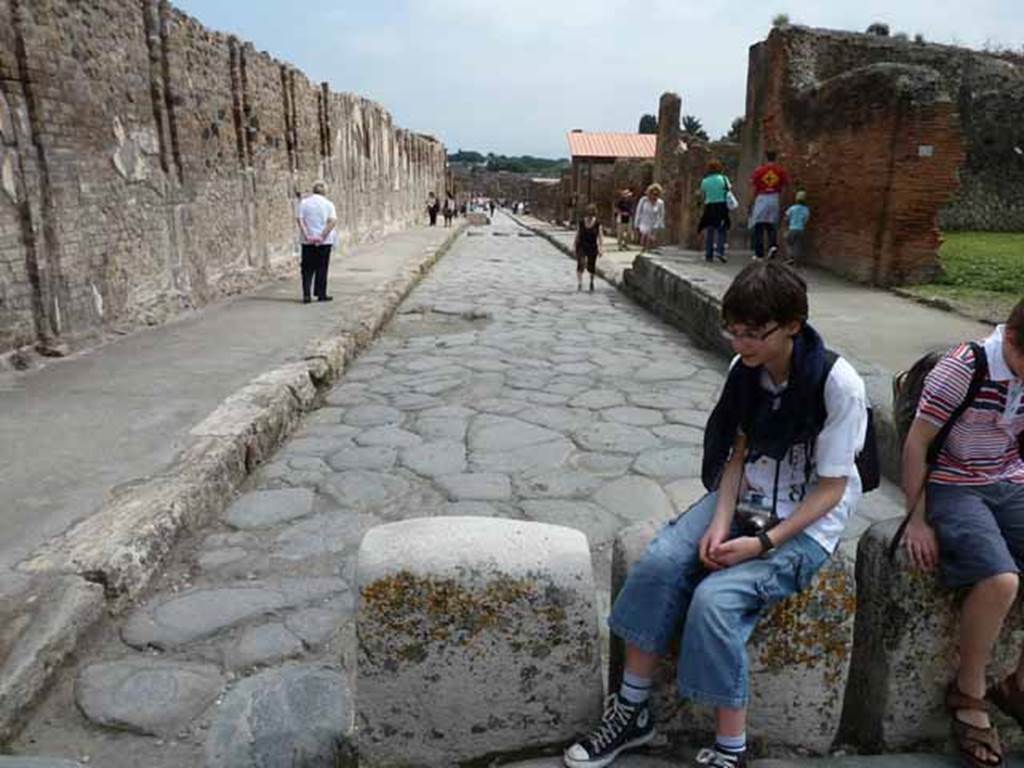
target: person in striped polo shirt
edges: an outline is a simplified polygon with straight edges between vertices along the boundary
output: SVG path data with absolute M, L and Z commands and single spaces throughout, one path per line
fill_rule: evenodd
M 953 426 L 932 468 L 926 465 L 927 447 L 966 397 L 978 362 L 970 345 L 962 344 L 943 358 L 926 377 L 916 416 L 904 444 L 902 472 L 907 507 L 911 515 L 904 542 L 913 565 L 929 572 L 938 566 L 945 584 L 967 591 L 960 611 L 960 668 L 947 693 L 947 706 L 953 715 L 953 730 L 962 754 L 971 766 L 1002 766 L 1002 747 L 986 713 L 986 695 L 1024 726 L 1024 654 L 1017 670 L 986 693 L 986 669 L 1003 624 L 1016 597 L 1024 561 L 1024 463 L 1019 442 L 1024 431 L 1024 299 L 982 344 L 986 374 L 976 395 Z

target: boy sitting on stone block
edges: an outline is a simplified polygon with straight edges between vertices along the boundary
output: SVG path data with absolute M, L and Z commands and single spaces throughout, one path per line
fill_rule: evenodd
M 749 702 L 747 641 L 766 608 L 805 588 L 836 547 L 862 493 L 855 460 L 864 443 L 867 421 L 865 386 L 849 363 L 828 353 L 819 334 L 807 323 L 808 307 L 805 281 L 791 268 L 776 262 L 758 261 L 740 271 L 722 300 L 723 326 L 736 354 L 722 394 L 705 428 L 704 482 L 711 492 L 681 516 L 665 525 L 630 573 L 608 619 L 612 631 L 626 642 L 625 670 L 620 691 L 611 694 L 600 726 L 565 751 L 564 762 L 570 768 L 600 768 L 612 762 L 620 752 L 648 743 L 654 735 L 648 700 L 657 659 L 667 652 L 682 620 L 678 681 L 682 697 L 715 708 L 716 741 L 697 755 L 697 765 L 719 768 L 739 768 L 746 765 L 746 708 Z
M 959 670 L 947 689 L 946 705 L 951 714 L 954 738 L 966 766 L 1002 766 L 1002 744 L 986 713 L 986 669 L 1004 621 L 1018 593 L 1020 571 L 1024 565 L 1024 461 L 1021 456 L 1024 428 L 1024 301 L 1019 302 L 1007 320 L 980 344 L 962 344 L 941 359 L 926 377 L 916 415 L 903 447 L 902 478 L 909 518 L 904 542 L 910 559 L 919 568 L 930 571 L 939 565 L 945 585 L 966 591 L 960 612 Z M 1024 655 L 1015 672 L 989 690 L 988 698 L 1024 726 Z M 929 446 L 936 440 L 938 454 L 929 458 Z

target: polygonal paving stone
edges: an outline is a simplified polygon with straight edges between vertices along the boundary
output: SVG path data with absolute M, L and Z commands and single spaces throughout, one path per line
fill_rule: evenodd
M 475 420 L 469 435 L 469 448 L 471 452 L 497 453 L 557 440 L 562 437 L 560 433 L 513 418 L 488 415 L 482 415 Z
M 580 530 L 587 536 L 591 547 L 596 549 L 613 540 L 617 532 L 623 525 L 622 520 L 616 515 L 602 507 L 591 502 L 559 499 L 525 501 L 521 505 L 526 516 L 533 521 L 560 525 Z
M 701 473 L 702 456 L 700 448 L 696 446 L 681 446 L 647 451 L 637 458 L 633 466 L 634 470 L 641 474 L 661 478 L 699 477 Z
M 665 413 L 667 421 L 691 426 L 698 429 L 703 430 L 706 424 L 710 414 L 708 410 L 689 408 L 673 408 Z
M 703 498 L 707 493 L 700 478 L 688 478 L 672 482 L 665 487 L 666 492 L 679 512 L 687 510 Z
M 569 463 L 573 467 L 601 478 L 617 477 L 622 475 L 628 471 L 634 460 L 633 455 L 623 454 L 613 454 L 597 453 L 581 451 L 572 456 Z
M 572 398 L 568 404 L 573 407 L 596 409 L 601 409 L 623 405 L 625 402 L 625 397 L 620 391 L 609 389 L 592 389 Z
M 361 427 L 381 426 L 392 424 L 400 424 L 403 417 L 402 412 L 395 408 L 382 405 L 359 405 L 348 409 L 344 415 L 344 422 L 349 425 Z
M 361 469 L 372 470 L 381 470 L 390 469 L 394 464 L 398 453 L 395 448 L 382 445 L 362 447 L 355 446 L 343 449 L 332 454 L 328 458 L 328 464 L 337 471 L 341 471 Z
M 315 498 L 314 493 L 305 487 L 275 490 L 253 491 L 246 494 L 231 504 L 224 514 L 225 522 L 233 528 L 246 530 L 272 527 L 281 523 L 306 516 L 312 512 Z
M 325 398 L 325 404 L 333 406 L 357 406 L 372 403 L 379 399 L 369 392 L 366 385 L 361 383 L 349 383 L 337 386 L 328 393 Z
M 511 498 L 511 487 L 509 477 L 502 474 L 480 473 L 465 473 L 453 475 L 444 475 L 436 477 L 435 481 L 447 494 L 452 501 L 469 500 L 502 500 Z
M 481 400 L 474 404 L 479 412 L 497 415 L 512 415 L 528 407 L 528 403 L 522 400 L 507 398 L 493 397 Z
M 407 447 L 420 444 L 423 440 L 420 436 L 395 426 L 374 427 L 361 433 L 354 438 L 356 444 L 362 446 L 384 446 L 398 448 Z
M 431 395 L 413 392 L 406 392 L 393 395 L 388 402 L 391 406 L 403 411 L 419 411 L 439 406 L 443 401 Z
M 521 447 L 517 449 L 494 453 L 474 453 L 469 456 L 473 469 L 478 471 L 512 473 L 541 469 L 549 469 L 559 467 L 569 458 L 573 451 L 573 444 L 564 437 L 554 441 Z
M 548 429 L 555 430 L 562 433 L 567 433 L 572 430 L 593 422 L 596 418 L 589 410 L 555 406 L 533 405 L 517 414 L 516 418 Z
M 239 639 L 226 650 L 224 657 L 225 666 L 229 669 L 237 669 L 260 664 L 267 664 L 298 656 L 305 650 L 301 640 L 281 623 L 272 623 L 247 629 Z
M 6 756 L 0 755 L 0 768 L 87 768 L 86 764 L 75 761 L 52 757 L 26 756 Z
M 314 600 L 347 591 L 348 585 L 340 579 L 287 579 L 273 583 L 254 581 L 211 589 L 192 589 L 168 598 L 160 599 L 136 610 L 130 615 L 121 630 L 122 639 L 134 648 L 156 647 L 164 649 L 178 646 L 216 634 L 223 630 L 262 615 L 269 614 L 284 608 L 295 607 Z
M 230 548 L 216 549 L 202 553 L 197 559 L 197 563 L 202 570 L 212 570 L 217 568 L 240 560 L 247 556 L 247 551 L 239 547 L 228 547 Z
M 569 394 L 559 394 L 548 391 L 529 391 L 524 394 L 524 399 L 532 403 L 544 405 L 563 405 L 567 403 L 569 398 Z
M 650 430 L 656 435 L 664 440 L 679 443 L 698 446 L 703 445 L 703 431 L 694 427 L 683 424 L 667 424 L 660 426 L 654 427 Z
M 515 478 L 516 495 L 525 498 L 567 498 L 588 496 L 603 484 L 603 480 L 594 474 L 587 472 L 567 470 L 549 470 L 545 469 L 524 474 Z
M 648 478 L 630 475 L 610 482 L 594 495 L 594 500 L 599 504 L 623 520 L 636 522 L 669 520 L 675 513 L 674 506 L 660 485 Z
M 431 409 L 419 415 L 411 429 L 429 441 L 464 441 L 468 424 L 468 417 L 459 418 L 440 416 L 430 416 L 426 415 L 437 409 Z
M 372 527 L 380 523 L 379 519 L 372 515 L 348 511 L 332 511 L 299 522 L 289 526 L 280 533 L 274 541 L 271 551 L 273 557 L 286 560 L 301 561 L 326 555 L 336 555 L 357 547 L 364 533 Z
M 284 445 L 279 453 L 277 458 L 286 459 L 297 456 L 319 457 L 349 446 L 353 445 L 351 437 L 347 435 L 334 435 L 314 434 L 306 437 L 295 436 Z
M 697 367 L 691 364 L 671 361 L 659 361 L 640 368 L 634 372 L 634 380 L 644 382 L 686 379 L 698 371 Z
M 423 444 L 403 450 L 400 455 L 401 464 L 416 473 L 428 477 L 439 475 L 462 473 L 466 467 L 466 458 L 465 447 L 462 442 L 448 441 L 438 441 Z
M 495 517 L 509 517 L 504 512 L 493 505 L 483 501 L 458 501 L 448 503 L 443 510 L 443 516 L 472 516 Z
M 659 445 L 661 441 L 646 430 L 638 427 L 610 422 L 600 422 L 583 427 L 573 432 L 573 438 L 584 449 L 596 452 L 614 452 L 635 454 Z
M 213 665 L 166 661 L 150 658 L 135 658 L 89 665 L 80 671 L 75 682 L 75 701 L 88 719 L 99 725 L 159 736 L 173 734 L 189 723 L 212 703 L 225 683 L 219 669 Z
M 406 480 L 395 475 L 361 470 L 354 470 L 333 475 L 324 480 L 320 487 L 323 493 L 334 499 L 340 506 L 366 511 L 371 511 L 392 504 L 399 498 L 410 491 L 410 485 Z
M 318 665 L 286 665 L 243 680 L 228 693 L 211 723 L 205 747 L 206 768 L 328 768 L 355 764 L 349 741 L 354 723 L 354 710 L 351 693 L 343 675 L 329 667 Z
M 658 388 L 650 388 L 645 384 L 641 389 L 628 393 L 628 401 L 634 406 L 664 410 L 682 408 L 687 406 L 691 403 L 693 396 L 693 391 L 681 387 L 667 388 L 663 386 Z
M 351 618 L 354 601 L 349 601 L 348 610 L 342 611 L 325 608 L 313 608 L 302 610 L 288 616 L 284 622 L 287 629 L 301 639 L 306 646 L 314 649 L 322 645 L 333 636 L 344 620 Z
M 649 427 L 663 424 L 664 418 L 660 412 L 652 409 L 626 406 L 612 408 L 602 411 L 603 417 L 613 422 L 636 426 Z

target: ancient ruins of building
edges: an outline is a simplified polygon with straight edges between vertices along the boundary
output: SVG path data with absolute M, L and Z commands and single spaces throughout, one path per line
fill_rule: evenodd
M 797 186 L 806 189 L 813 214 L 809 234 L 811 259 L 818 264 L 858 280 L 884 285 L 925 281 L 937 273 L 941 229 L 1002 230 L 1024 231 L 1024 59 L 895 38 L 799 27 L 775 28 L 766 40 L 750 48 L 740 179 L 745 180 L 768 149 L 776 149 L 795 180 L 789 198 Z
M 30 344 L 52 349 L 121 323 L 155 322 L 266 278 L 274 269 L 291 264 L 296 242 L 294 203 L 318 176 L 327 180 L 338 211 L 343 244 L 403 227 L 421 214 L 427 191 L 444 191 L 445 151 L 438 141 L 397 128 L 385 108 L 359 96 L 335 93 L 240 40 L 208 30 L 162 0 L 96 0 L 86 3 L 63 0 L 0 0 L 0 354 Z

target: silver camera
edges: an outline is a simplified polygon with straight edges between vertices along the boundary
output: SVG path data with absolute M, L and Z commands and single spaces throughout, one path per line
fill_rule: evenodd
M 749 500 L 741 499 L 737 504 L 735 510 L 735 522 L 741 534 L 745 536 L 756 536 L 760 533 L 769 531 L 779 522 L 779 518 L 772 514 L 771 511 Z

